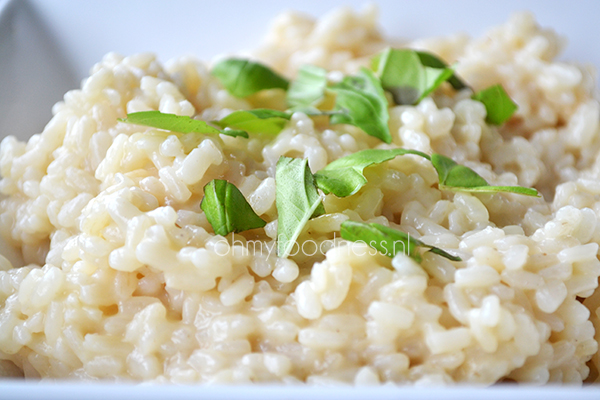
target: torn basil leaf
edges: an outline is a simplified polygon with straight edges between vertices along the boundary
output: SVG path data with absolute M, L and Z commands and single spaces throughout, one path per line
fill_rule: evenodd
M 517 186 L 490 186 L 487 181 L 474 171 L 466 166 L 460 165 L 451 159 L 442 155 L 435 153 L 431 155 L 431 161 L 439 176 L 439 186 L 440 190 L 446 190 L 472 192 L 486 193 L 507 192 L 536 197 L 540 196 L 536 189 Z
M 389 116 L 388 109 L 388 103 L 383 90 L 379 81 L 372 71 L 362 68 L 358 75 L 345 77 L 341 82 L 331 86 L 330 89 L 336 94 L 335 111 L 340 112 L 331 116 L 329 121 L 333 124 L 343 123 L 357 126 L 369 135 L 376 137 L 387 143 L 391 143 L 392 139 L 388 125 Z
M 327 194 L 332 193 L 339 197 L 345 197 L 356 193 L 366 184 L 367 180 L 363 174 L 364 169 L 371 165 L 381 163 L 392 159 L 398 156 L 408 154 L 414 154 L 429 159 L 427 154 L 415 150 L 399 149 L 370 149 L 357 152 L 336 160 L 330 163 L 324 168 L 315 174 L 316 185 Z
M 518 107 L 512 100 L 501 85 L 497 84 L 489 87 L 474 94 L 472 98 L 481 102 L 484 104 L 487 113 L 486 120 L 489 124 L 497 125 L 501 125 L 511 118 Z
M 377 250 L 386 256 L 393 257 L 399 253 L 405 254 L 418 262 L 421 262 L 421 256 L 418 251 L 418 247 L 424 247 L 429 248 L 432 253 L 439 255 L 453 261 L 462 261 L 460 257 L 454 256 L 439 248 L 428 245 L 412 237 L 407 233 L 382 225 L 374 223 L 364 223 L 353 221 L 344 221 L 341 225 L 341 238 L 355 242 L 362 242 Z
M 267 109 L 254 109 L 252 110 L 245 110 L 235 111 L 218 121 L 213 121 L 214 124 L 224 128 L 229 128 L 244 131 L 248 133 L 255 133 L 278 134 L 285 126 L 291 117 L 291 115 L 277 110 Z
M 244 59 L 231 58 L 218 62 L 212 69 L 211 74 L 216 77 L 227 90 L 232 95 L 239 98 L 244 98 L 262 90 L 269 89 L 280 88 L 286 90 L 290 84 L 288 80 L 272 70 L 268 67 L 262 64 Z
M 205 121 L 193 119 L 187 116 L 181 116 L 173 114 L 165 113 L 158 111 L 145 111 L 127 114 L 127 117 L 118 121 L 127 123 L 151 127 L 174 132 L 185 133 L 218 134 L 223 134 L 235 137 L 241 136 L 247 138 L 248 134 L 246 132 L 237 130 L 221 130 L 208 125 Z
M 431 64 L 431 57 L 424 55 L 425 63 L 421 61 L 421 57 L 417 51 L 406 49 L 394 49 L 388 48 L 373 59 L 372 66 L 381 80 L 381 84 L 383 88 L 391 93 L 397 105 L 407 105 L 416 104 L 435 90 L 445 81 L 451 78 L 454 74 L 453 69 L 446 67 L 440 68 L 428 66 L 425 64 Z
M 301 232 L 309 219 L 316 217 L 325 213 L 324 207 L 314 182 L 313 176 L 308 166 L 308 161 L 304 159 L 281 157 L 276 165 L 276 207 L 278 212 L 277 255 L 282 258 L 288 257 Z
M 327 85 L 327 70 L 311 65 L 305 65 L 300 68 L 296 79 L 292 81 L 287 92 L 287 103 L 291 108 L 315 106 L 323 98 Z
M 440 185 L 455 187 L 471 187 L 486 186 L 488 185 L 487 181 L 474 171 L 468 167 L 458 164 L 453 160 L 445 156 L 435 153 L 431 157 L 431 161 L 438 174 Z
M 433 54 L 427 52 L 421 51 L 416 51 L 417 55 L 418 55 L 421 62 L 425 67 L 429 67 L 433 68 L 442 69 L 448 68 L 448 65 L 442 60 Z M 453 75 L 447 80 L 450 85 L 456 90 L 461 90 L 468 87 L 454 72 Z
M 252 229 L 264 227 L 267 223 L 259 217 L 254 211 L 236 186 L 224 180 L 215 179 L 208 183 L 204 188 L 204 197 L 201 203 L 201 208 L 204 212 L 215 233 L 224 236 L 232 232 L 237 233 Z

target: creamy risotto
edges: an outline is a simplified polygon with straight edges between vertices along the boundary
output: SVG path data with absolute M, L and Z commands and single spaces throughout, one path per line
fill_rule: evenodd
M 50 378 L 140 380 L 185 383 L 282 382 L 286 383 L 425 384 L 520 382 L 533 383 L 561 382 L 578 384 L 597 380 L 600 301 L 598 247 L 600 240 L 600 110 L 592 68 L 554 61 L 564 41 L 551 30 L 540 28 L 530 14 L 518 14 L 475 40 L 463 35 L 393 44 L 395 48 L 423 49 L 449 63 L 466 86 L 458 89 L 445 82 L 414 104 L 399 105 L 389 92 L 384 110 L 390 143 L 366 133 L 365 128 L 327 113 L 315 115 L 306 109 L 288 113 L 276 134 L 250 132 L 247 137 L 232 135 L 233 129 L 214 133 L 190 133 L 123 122 L 127 115 L 152 110 L 207 121 L 222 120 L 234 111 L 258 109 L 287 110 L 285 85 L 243 96 L 234 96 L 208 63 L 185 56 L 162 64 L 152 54 L 106 55 L 79 89 L 71 91 L 53 109 L 54 116 L 42 132 L 25 143 L 7 135 L 0 146 L 0 225 L 5 240 L 23 256 L 23 263 L 0 256 L 0 354 L 2 375 Z M 359 13 L 343 8 L 317 20 L 291 13 L 280 15 L 252 58 L 292 82 L 304 64 L 323 68 L 331 85 L 370 66 L 372 56 L 391 45 L 378 32 L 376 10 L 368 8 Z M 414 149 L 427 156 L 440 153 L 476 172 L 491 185 L 533 187 L 543 195 L 538 197 L 506 192 L 488 193 L 445 189 L 431 161 L 418 155 L 401 155 L 364 167 L 364 181 L 355 192 L 340 197 L 320 187 L 318 173 L 336 160 L 366 149 Z M 282 207 L 288 207 L 278 163 L 282 156 L 291 158 L 290 168 L 309 160 L 304 172 L 318 200 L 296 227 L 297 251 L 282 250 Z M 359 241 L 345 240 L 340 233 L 351 221 L 389 227 L 419 241 L 418 253 L 403 251 L 389 257 Z M 492 125 L 485 104 L 472 98 L 473 93 L 499 83 L 519 108 L 504 124 Z M 242 215 L 217 229 L 207 189 L 213 187 L 217 204 L 220 184 Z M 302 188 L 303 182 L 289 179 L 288 190 Z M 448 256 L 425 250 L 432 245 Z M 320 104 L 337 100 L 328 93 Z

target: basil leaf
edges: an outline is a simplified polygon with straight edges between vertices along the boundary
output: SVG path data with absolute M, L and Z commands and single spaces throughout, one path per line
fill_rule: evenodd
M 517 186 L 490 186 L 487 181 L 474 171 L 466 166 L 460 165 L 451 159 L 442 155 L 435 153 L 431 155 L 431 161 L 439 176 L 439 188 L 442 190 L 448 190 L 485 193 L 508 192 L 530 196 L 539 197 L 540 195 L 536 189 Z
M 393 49 L 389 48 L 373 59 L 372 66 L 380 78 L 382 87 L 390 92 L 394 98 L 395 102 L 400 105 L 409 104 L 416 104 L 435 90 L 445 81 L 454 75 L 454 71 L 450 68 L 436 68 L 424 65 L 418 52 L 408 49 Z M 424 56 L 426 63 L 431 63 L 431 57 Z
M 445 189 L 457 191 L 462 191 L 478 193 L 496 193 L 505 192 L 519 194 L 534 197 L 542 197 L 537 190 L 533 188 L 529 188 L 518 186 L 481 186 L 479 187 L 471 187 L 467 188 L 459 187 L 445 187 Z
M 439 255 L 452 261 L 462 261 L 461 257 L 455 256 L 454 256 L 441 249 L 424 243 L 419 241 L 421 246 L 429 248 L 431 253 Z
M 145 126 L 176 132 L 185 133 L 218 134 L 223 134 L 235 137 L 242 136 L 248 139 L 248 133 L 236 130 L 220 130 L 209 125 L 205 121 L 193 119 L 187 116 L 181 116 L 173 114 L 165 113 L 158 111 L 145 111 L 127 114 L 127 117 L 118 121 L 127 123 Z
M 290 107 L 302 107 L 313 106 L 319 102 L 323 97 L 327 86 L 327 70 L 311 65 L 305 65 L 300 68 L 296 79 L 292 81 L 287 92 L 287 102 Z
M 343 239 L 355 242 L 363 242 L 385 255 L 392 257 L 401 252 L 418 261 L 422 260 L 416 250 L 417 246 L 417 242 L 406 233 L 388 228 L 392 233 L 380 228 L 387 228 L 382 225 L 371 223 L 364 223 L 347 220 L 342 223 L 340 232 Z
M 230 58 L 217 63 L 213 68 L 211 72 L 232 95 L 239 98 L 243 98 L 265 89 L 279 88 L 287 90 L 289 84 L 288 80 L 262 64 L 243 59 Z
M 489 87 L 474 94 L 472 98 L 483 103 L 486 109 L 487 114 L 486 119 L 487 122 L 494 125 L 501 125 L 509 119 L 510 119 L 518 107 L 512 100 L 501 85 L 497 84 Z
M 433 253 L 444 257 L 453 261 L 462 261 L 460 257 L 454 256 L 434 246 L 427 245 L 419 240 L 413 238 L 407 233 L 374 223 L 364 223 L 353 221 L 344 221 L 341 225 L 341 238 L 356 242 L 363 242 L 385 255 L 392 257 L 399 253 L 405 254 L 419 262 L 421 261 L 421 256 L 417 250 L 418 247 L 425 247 L 430 248 Z
M 398 148 L 400 149 L 370 149 L 357 152 L 336 160 L 330 163 L 324 168 L 315 174 L 316 184 L 326 194 L 332 193 L 339 197 L 345 197 L 356 193 L 366 184 L 367 180 L 363 174 L 364 169 L 370 165 L 377 164 L 390 160 L 400 155 L 411 154 L 417 155 L 425 158 L 430 159 L 428 155 L 418 151 Z
M 267 223 L 259 217 L 253 210 L 242 194 L 236 186 L 224 180 L 215 179 L 208 183 L 204 188 L 204 197 L 201 203 L 201 208 L 204 212 L 215 233 L 224 236 L 232 232 L 241 232 L 252 229 L 264 227 Z
M 416 51 L 418 56 L 423 66 L 434 68 L 441 69 L 449 68 L 447 64 L 436 56 L 434 54 L 422 51 Z M 453 75 L 447 80 L 455 90 L 461 90 L 467 87 L 467 86 L 454 72 Z
M 455 187 L 465 187 L 463 188 L 486 186 L 488 185 L 487 181 L 474 171 L 468 167 L 458 164 L 453 160 L 440 154 L 434 153 L 431 157 L 431 162 L 438 173 L 440 185 Z
M 379 81 L 372 71 L 362 68 L 357 76 L 352 76 L 344 78 L 341 82 L 330 87 L 331 90 L 336 93 L 336 102 L 334 110 L 340 112 L 331 116 L 330 121 L 332 124 L 343 123 L 357 126 L 370 135 L 378 138 L 387 143 L 391 143 L 392 138 L 389 130 L 388 123 L 389 117 L 387 100 L 383 90 Z
M 245 111 L 246 110 L 235 111 L 218 121 L 213 121 L 214 124 L 226 129 L 226 127 L 251 133 L 257 133 L 278 134 L 285 126 L 291 117 L 288 113 L 269 109 L 254 109 Z
M 280 157 L 276 167 L 276 205 L 278 212 L 278 227 L 277 250 L 278 256 L 284 258 L 288 257 L 298 237 L 309 219 L 326 213 L 315 185 L 313 176 L 308 166 L 308 161 L 303 159 Z

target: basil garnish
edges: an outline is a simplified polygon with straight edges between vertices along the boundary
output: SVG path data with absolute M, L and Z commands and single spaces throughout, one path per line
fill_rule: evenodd
M 364 223 L 353 221 L 344 221 L 341 225 L 341 237 L 346 240 L 365 243 L 385 255 L 392 257 L 399 253 L 403 253 L 419 262 L 421 261 L 421 256 L 417 249 L 419 247 L 424 247 L 429 248 L 431 252 L 453 261 L 462 261 L 460 257 L 454 256 L 436 247 L 428 245 L 412 237 L 406 233 L 375 223 Z
M 431 155 L 431 161 L 439 176 L 439 189 L 444 190 L 487 193 L 504 192 L 508 192 L 537 197 L 541 196 L 536 189 L 517 186 L 490 186 L 487 181 L 474 171 L 466 166 L 460 165 L 451 159 L 442 155 L 435 153 Z
M 287 94 L 287 102 L 289 106 L 293 108 L 300 107 L 309 107 L 315 105 L 322 99 L 327 86 L 327 70 L 311 65 L 305 65 L 301 67 L 295 80 L 291 82 Z
M 221 134 L 236 137 L 240 136 L 248 139 L 248 135 L 245 131 L 225 129 L 221 130 L 208 125 L 205 121 L 193 119 L 187 116 L 181 116 L 173 114 L 165 113 L 158 111 L 145 111 L 127 114 L 127 117 L 118 121 L 127 123 L 151 127 L 181 133 Z
M 427 52 L 421 51 L 416 51 L 423 66 L 430 67 L 440 69 L 448 68 L 448 65 L 443 61 L 433 54 Z M 456 90 L 462 90 L 468 86 L 454 73 L 447 81 Z
M 232 232 L 237 233 L 252 229 L 264 227 L 267 223 L 259 217 L 253 210 L 243 195 L 236 186 L 224 180 L 215 179 L 208 183 L 204 188 L 204 197 L 201 203 L 201 208 L 204 212 L 215 233 L 224 236 Z
M 372 60 L 372 67 L 380 78 L 382 87 L 391 93 L 396 103 L 400 105 L 411 104 L 416 104 L 435 90 L 445 81 L 451 78 L 454 74 L 453 69 L 446 67 L 440 68 L 430 66 L 435 64 L 430 56 L 426 55 L 420 56 L 418 52 L 408 49 L 394 49 L 388 48 L 381 53 Z M 422 56 L 426 62 L 421 61 Z
M 379 81 L 372 71 L 362 68 L 357 76 L 351 76 L 345 77 L 341 82 L 329 87 L 337 95 L 334 110 L 341 112 L 338 114 L 331 115 L 330 120 L 331 124 L 342 123 L 357 126 L 370 135 L 378 138 L 387 143 L 391 143 L 392 138 L 389 130 L 388 123 L 389 117 L 387 100 L 383 90 Z
M 501 125 L 511 118 L 518 107 L 512 100 L 501 85 L 497 84 L 489 87 L 474 94 L 472 98 L 483 103 L 486 109 L 487 114 L 486 118 L 486 122 L 495 125 Z
M 272 70 L 268 67 L 262 64 L 244 59 L 230 58 L 215 64 L 211 72 L 232 95 L 240 98 L 244 98 L 262 90 L 268 89 L 279 88 L 287 90 L 289 84 L 288 80 Z
M 313 176 L 308 166 L 308 161 L 303 159 L 280 157 L 276 167 L 276 205 L 278 213 L 278 226 L 277 249 L 278 256 L 283 258 L 288 257 L 296 240 L 309 219 L 326 213 L 315 185 Z
M 332 193 L 339 197 L 345 197 L 356 193 L 366 184 L 367 180 L 363 174 L 364 169 L 371 165 L 381 163 L 392 159 L 399 155 L 412 154 L 420 156 L 429 159 L 429 156 L 419 151 L 399 148 L 397 149 L 370 149 L 357 152 L 341 158 L 329 163 L 326 167 L 315 174 L 316 185 L 326 194 Z
M 213 121 L 214 124 L 224 128 L 229 128 L 242 131 L 249 133 L 255 133 L 278 134 L 285 126 L 291 117 L 288 113 L 270 109 L 254 109 L 252 110 L 243 110 L 235 111 L 218 121 Z

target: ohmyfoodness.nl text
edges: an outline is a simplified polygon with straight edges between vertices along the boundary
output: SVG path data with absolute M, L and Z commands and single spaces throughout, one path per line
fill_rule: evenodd
M 249 255 L 266 254 L 270 257 L 276 255 L 277 247 L 276 240 L 269 243 L 259 240 L 252 240 L 242 241 L 234 237 L 232 242 L 223 237 L 215 243 L 214 252 L 220 256 L 225 256 L 232 252 L 235 246 L 241 247 L 243 255 Z M 345 247 L 350 255 L 360 256 L 369 255 L 373 256 L 379 253 L 386 255 L 395 255 L 401 253 L 410 256 L 405 242 L 399 241 L 394 241 L 391 247 L 388 245 L 389 241 L 377 241 L 373 240 L 369 242 L 359 240 L 352 243 L 358 243 L 366 246 L 355 246 L 349 245 Z M 336 241 L 336 236 L 334 231 L 334 238 L 325 240 L 320 242 L 313 240 L 307 240 L 299 244 L 295 241 L 289 256 L 294 256 L 300 254 L 311 257 L 318 254 L 323 255 L 329 250 L 335 247 L 339 247 L 343 243 L 349 244 L 352 242 L 344 241 Z M 383 250 L 377 250 L 378 247 Z M 385 249 L 391 249 L 391 252 Z M 408 236 L 410 242 L 410 234 Z

